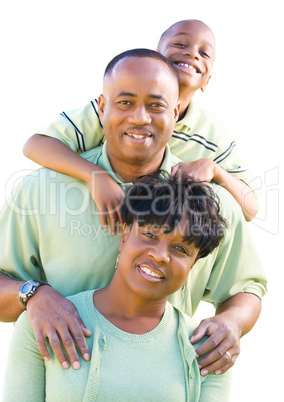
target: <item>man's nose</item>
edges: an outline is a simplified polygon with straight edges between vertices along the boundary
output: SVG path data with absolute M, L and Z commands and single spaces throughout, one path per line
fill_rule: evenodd
M 145 106 L 146 105 L 139 105 L 131 112 L 128 119 L 130 123 L 132 123 L 138 125 L 143 125 L 150 124 L 152 120 L 150 114 Z

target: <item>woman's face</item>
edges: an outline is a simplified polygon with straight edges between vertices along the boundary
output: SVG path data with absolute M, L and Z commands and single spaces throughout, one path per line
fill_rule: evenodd
M 120 253 L 118 267 L 118 271 L 123 275 L 123 279 L 131 291 L 135 292 L 136 295 L 147 299 L 156 300 L 167 297 L 182 287 L 190 271 L 197 259 L 198 249 L 192 244 L 188 244 L 184 241 L 185 235 L 185 219 L 183 218 L 172 232 L 165 234 L 163 228 L 158 228 L 154 226 L 139 226 L 135 221 L 131 229 L 125 225 L 120 244 Z

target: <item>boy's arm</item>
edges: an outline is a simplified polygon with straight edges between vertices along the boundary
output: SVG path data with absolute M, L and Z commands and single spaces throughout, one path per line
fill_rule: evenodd
M 97 205 L 101 215 L 101 220 L 104 227 L 107 227 L 107 215 L 109 215 L 112 234 L 116 234 L 116 223 L 121 221 L 120 212 L 120 206 L 125 194 L 120 187 L 109 175 L 106 170 L 86 160 L 72 150 L 65 144 L 61 140 L 43 135 L 35 134 L 27 140 L 24 146 L 23 151 L 26 157 L 43 166 L 57 171 L 77 178 L 86 182 L 88 186 L 93 198 Z
M 172 168 L 172 176 L 178 175 L 189 176 L 196 180 L 203 181 L 214 182 L 220 185 L 230 192 L 241 207 L 245 218 L 248 222 L 254 219 L 258 211 L 258 203 L 257 198 L 254 192 L 246 183 L 227 172 L 215 162 L 210 159 L 203 158 L 193 162 L 182 162 Z

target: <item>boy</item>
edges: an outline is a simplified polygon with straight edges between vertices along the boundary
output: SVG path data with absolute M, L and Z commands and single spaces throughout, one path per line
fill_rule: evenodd
M 226 130 L 216 118 L 192 102 L 192 97 L 198 89 L 205 90 L 209 82 L 215 57 L 215 38 L 210 28 L 201 21 L 191 20 L 186 20 L 175 23 L 163 33 L 158 44 L 157 50 L 171 61 L 176 67 L 179 79 L 180 116 L 169 144 L 172 152 L 185 162 L 175 166 L 172 171 L 172 175 L 190 175 L 196 180 L 213 181 L 221 185 L 230 192 L 242 208 L 245 218 L 249 221 L 255 217 L 258 209 L 257 197 L 247 183 L 253 179 L 253 175 L 246 168 L 236 153 L 236 143 L 227 135 Z M 87 182 L 92 195 L 99 209 L 103 225 L 107 228 L 107 216 L 108 214 L 112 234 L 116 234 L 116 223 L 120 218 L 120 205 L 124 197 L 123 191 L 112 179 L 104 169 L 89 163 L 81 158 L 75 152 L 79 153 L 97 146 L 104 140 L 103 128 L 98 116 L 96 102 L 92 101 L 82 109 L 67 113 L 63 112 L 58 119 L 45 129 L 31 137 L 24 146 L 24 155 L 44 166 L 75 177 Z

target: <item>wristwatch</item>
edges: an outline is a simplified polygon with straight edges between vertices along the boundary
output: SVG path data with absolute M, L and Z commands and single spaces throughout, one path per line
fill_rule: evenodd
M 20 301 L 25 308 L 29 299 L 34 295 L 38 287 L 42 285 L 46 285 L 50 286 L 50 285 L 42 281 L 28 280 L 21 284 L 20 288 L 19 289 L 19 297 Z

